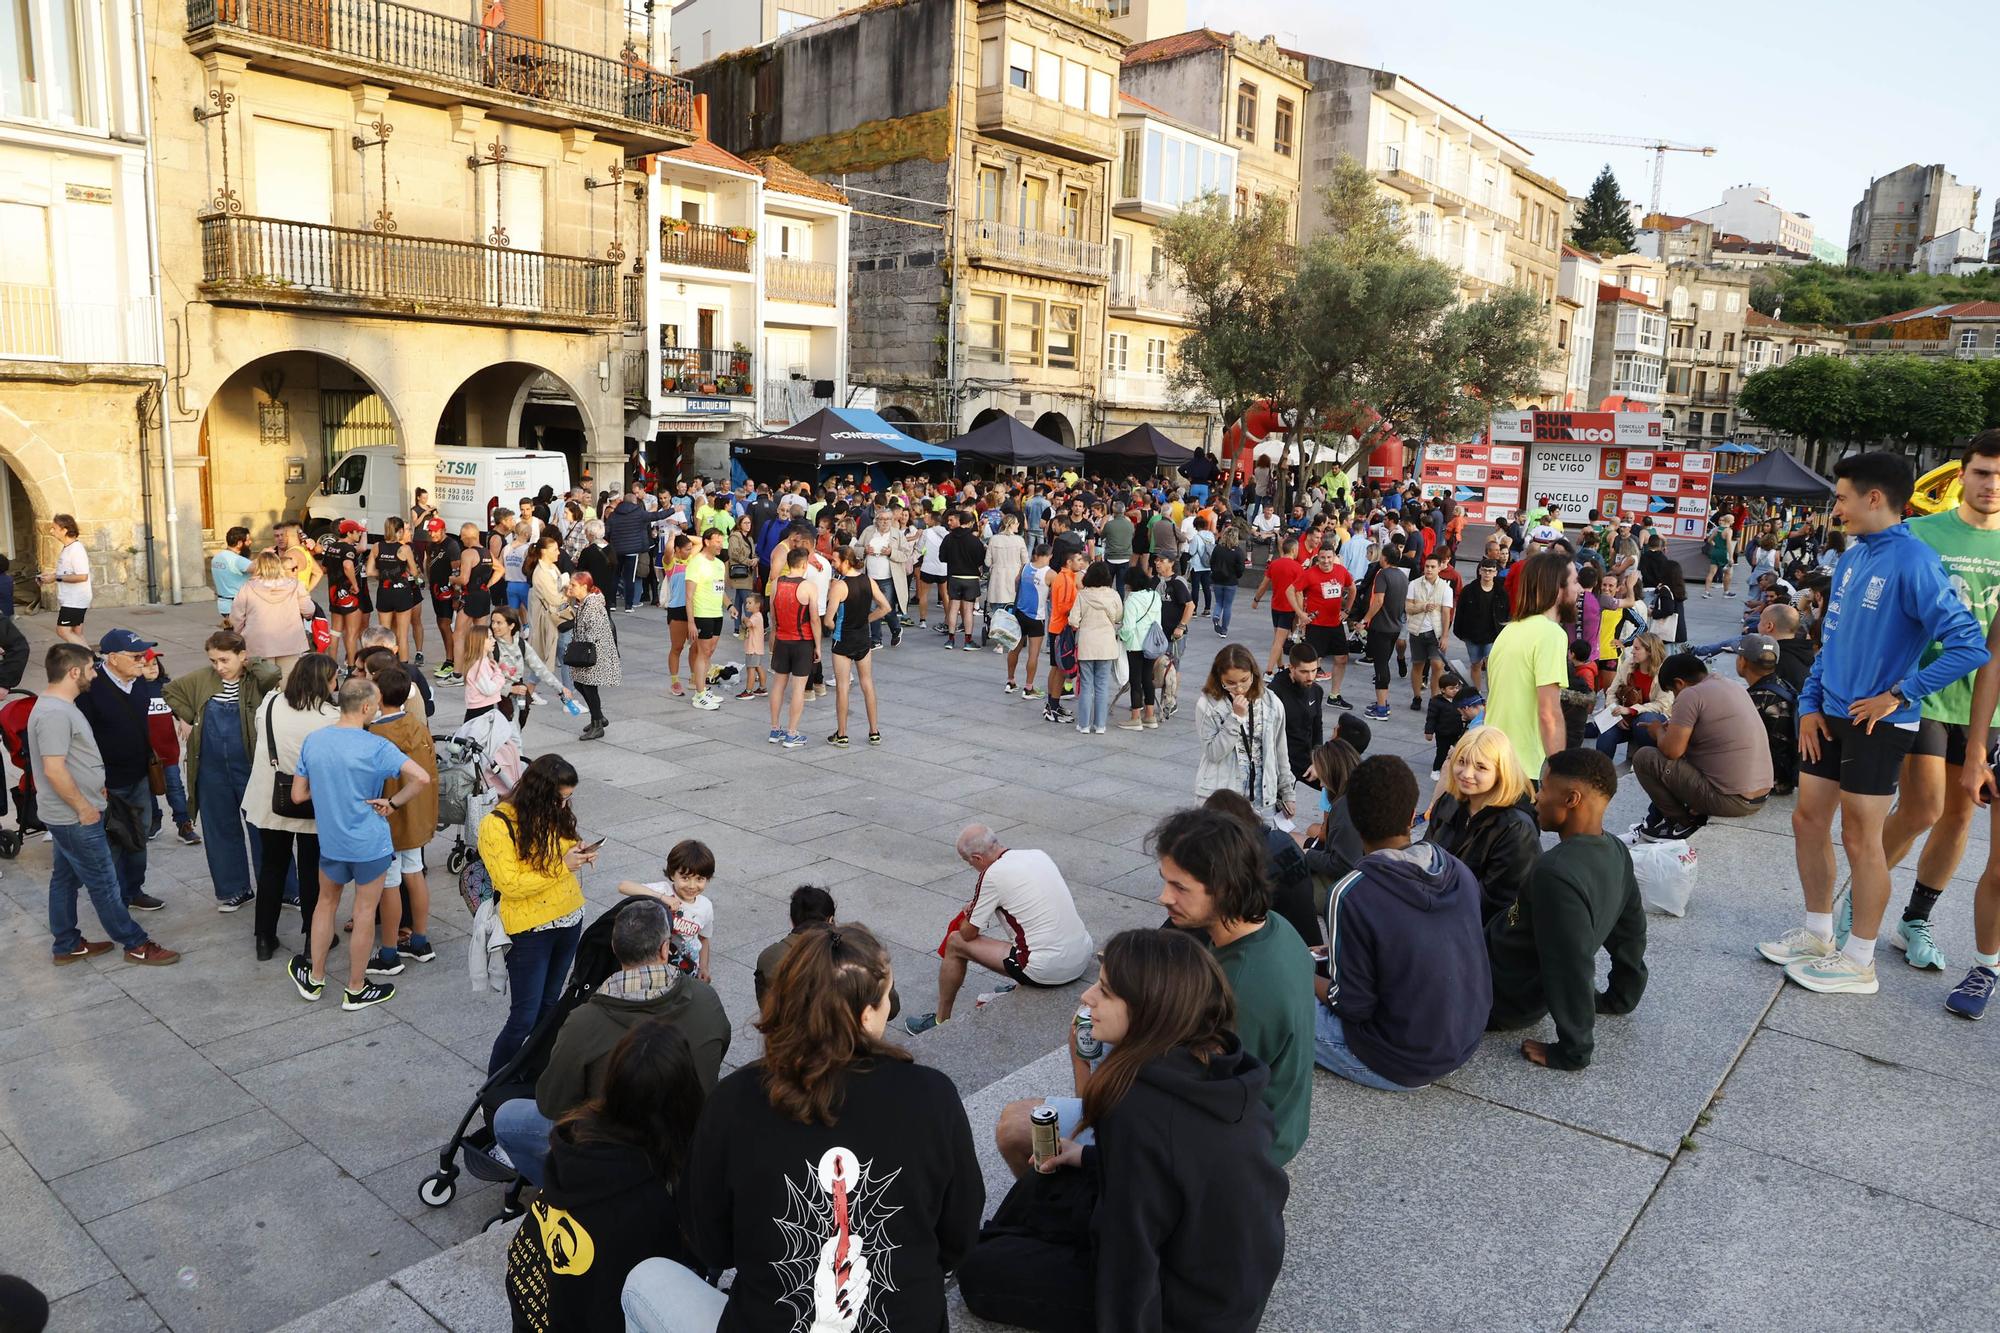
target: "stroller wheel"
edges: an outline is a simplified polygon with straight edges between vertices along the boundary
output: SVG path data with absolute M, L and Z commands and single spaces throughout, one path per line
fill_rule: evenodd
M 432 1208 L 441 1208 L 450 1204 L 456 1196 L 456 1180 L 441 1174 L 434 1174 L 423 1181 L 419 1189 L 419 1199 L 425 1206 Z
M 462 846 L 455 846 L 448 855 L 446 868 L 449 874 L 456 876 L 463 870 L 468 861 L 469 857 L 467 849 Z
M 17 831 L 9 830 L 0 830 L 0 858 L 15 859 L 18 855 L 23 845 L 23 834 Z

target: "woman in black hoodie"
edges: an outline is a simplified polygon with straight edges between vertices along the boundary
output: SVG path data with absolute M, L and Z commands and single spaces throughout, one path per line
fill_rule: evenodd
M 1469 868 L 1480 883 L 1482 920 L 1489 921 L 1517 902 L 1541 853 L 1541 839 L 1529 780 L 1505 732 L 1494 726 L 1473 727 L 1455 746 L 1445 762 L 1442 791 L 1435 803 L 1423 839 L 1454 855 Z
M 678 1200 L 682 1230 L 696 1260 L 708 1271 L 738 1270 L 726 1298 L 682 1264 L 652 1259 L 631 1274 L 623 1295 L 628 1327 L 641 1333 L 717 1329 L 730 1333 L 790 1333 L 805 1328 L 945 1333 L 944 1281 L 974 1243 L 984 1202 L 983 1177 L 958 1091 L 942 1072 L 914 1064 L 908 1052 L 884 1040 L 893 980 L 887 951 L 863 925 L 830 923 L 801 929 L 774 975 L 757 1026 L 764 1039 L 764 1056 L 721 1080 L 696 1127 Z
M 622 1038 L 609 1057 L 603 1094 L 565 1115 L 552 1129 L 543 1187 L 509 1246 L 507 1288 L 515 1333 L 616 1333 L 625 1326 L 619 1300 L 628 1272 L 651 1257 L 694 1262 L 682 1237 L 675 1196 L 703 1099 L 702 1083 L 686 1036 L 668 1020 L 655 1018 L 637 1025 Z
M 1094 1035 L 1111 1049 L 1084 1086 L 1082 1125 L 1096 1129 L 1094 1145 L 1063 1141 L 1055 1155 L 1036 1165 L 1044 1175 L 1079 1169 L 1096 1182 L 1088 1255 L 1015 1234 L 984 1237 L 960 1272 L 960 1289 L 969 1309 L 984 1318 L 1046 1333 L 1134 1330 L 1222 1333 L 1255 1330 L 1282 1264 L 1288 1176 L 1268 1158 L 1276 1127 L 1261 1098 L 1270 1070 L 1243 1050 L 1234 1031 L 1234 999 L 1221 969 L 1193 936 L 1174 930 L 1128 930 L 1113 937 L 1104 950 L 1099 978 L 1082 999 L 1091 1008 Z M 1030 1175 L 1015 1190 L 1034 1191 L 1041 1183 Z

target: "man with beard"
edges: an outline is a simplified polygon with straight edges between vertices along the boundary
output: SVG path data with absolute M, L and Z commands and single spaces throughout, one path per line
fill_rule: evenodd
M 1528 557 L 1521 572 L 1518 601 L 1511 620 L 1500 633 L 1487 660 L 1487 724 L 1501 728 L 1510 738 L 1526 772 L 1539 773 L 1546 756 L 1564 749 L 1565 732 L 1560 695 L 1568 680 L 1568 643 L 1581 591 L 1572 559 L 1560 552 L 1544 550 Z

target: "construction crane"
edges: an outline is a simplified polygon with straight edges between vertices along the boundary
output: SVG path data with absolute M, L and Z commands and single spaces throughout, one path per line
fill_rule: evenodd
M 1507 131 L 1510 138 L 1616 146 L 1646 149 L 1654 153 L 1650 212 L 1656 214 L 1661 211 L 1662 191 L 1665 156 L 1667 152 L 1689 152 L 1712 158 L 1718 150 L 1711 146 L 1698 146 L 1657 138 L 1550 132 Z

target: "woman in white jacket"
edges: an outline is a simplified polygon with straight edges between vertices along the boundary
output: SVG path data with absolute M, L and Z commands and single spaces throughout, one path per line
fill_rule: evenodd
M 1222 788 L 1240 792 L 1267 820 L 1290 819 L 1294 811 L 1293 780 L 1286 752 L 1285 719 L 1282 704 L 1266 687 L 1252 654 L 1241 645 L 1229 644 L 1216 655 L 1197 703 L 1197 727 L 1203 744 L 1193 793 L 1199 800 Z

